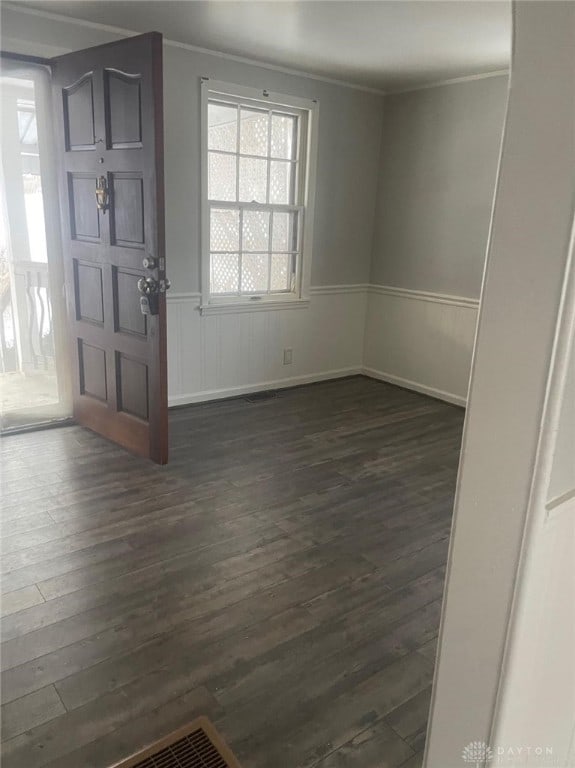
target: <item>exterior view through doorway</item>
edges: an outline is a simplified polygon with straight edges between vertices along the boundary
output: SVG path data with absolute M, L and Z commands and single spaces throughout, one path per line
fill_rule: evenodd
M 65 308 L 56 179 L 52 138 L 50 77 L 47 68 L 2 58 L 0 74 L 2 126 L 2 142 L 0 192 L 0 348 L 1 428 L 6 431 L 48 423 L 70 417 L 72 413 L 65 336 Z

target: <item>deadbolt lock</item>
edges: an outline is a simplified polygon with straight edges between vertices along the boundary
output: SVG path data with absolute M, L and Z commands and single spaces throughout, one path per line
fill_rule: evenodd
M 158 266 L 158 260 L 150 256 L 148 256 L 143 259 L 143 265 L 145 269 L 152 270 L 156 269 Z

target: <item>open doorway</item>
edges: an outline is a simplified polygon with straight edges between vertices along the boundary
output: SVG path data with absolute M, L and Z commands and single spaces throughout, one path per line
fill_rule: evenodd
M 2 73 L 3 109 L 2 187 L 4 268 L 2 347 L 3 427 L 8 431 L 74 416 L 74 421 L 139 454 L 164 464 L 167 460 L 166 292 L 170 285 L 165 274 L 164 235 L 162 56 L 161 34 L 151 33 L 61 56 L 34 60 L 7 52 Z
M 1 75 L 2 142 L 0 196 L 0 360 L 2 430 L 13 430 L 67 418 L 71 414 L 65 346 L 64 301 L 56 183 L 52 167 L 49 100 L 50 90 L 48 74 L 43 68 L 2 60 Z

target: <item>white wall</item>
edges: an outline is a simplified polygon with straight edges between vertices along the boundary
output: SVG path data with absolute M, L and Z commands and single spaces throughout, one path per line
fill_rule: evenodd
M 553 455 L 559 424 L 559 383 L 569 379 L 566 335 L 575 314 L 575 277 L 566 285 L 575 192 L 575 102 L 575 3 L 516 2 L 510 99 L 482 298 L 458 482 L 425 765 L 430 768 L 462 765 L 462 749 L 473 740 L 504 748 L 551 746 L 556 767 L 574 766 L 569 754 L 575 708 L 575 662 L 574 503 L 568 499 L 549 510 Z M 547 756 L 517 756 L 502 765 L 542 767 Z M 562 464 L 570 457 L 561 453 L 555 457 Z
M 461 404 L 466 402 L 480 291 L 508 88 L 508 77 L 502 76 L 459 82 L 386 97 L 378 195 L 375 220 L 371 275 L 372 288 L 368 299 L 364 365 L 373 376 Z
M 372 376 L 465 405 L 478 306 L 478 278 L 483 268 L 488 218 L 505 104 L 506 78 L 472 81 L 388 97 L 230 60 L 168 43 L 164 46 L 167 261 L 172 290 L 168 297 L 169 372 L 169 402 L 176 404 L 273 386 L 286 385 L 363 371 Z M 210 317 L 199 315 L 200 266 L 199 193 L 199 81 L 204 76 L 320 100 L 320 128 L 313 252 L 311 304 L 306 308 Z M 2 5 L 2 48 L 48 56 L 122 37 L 122 33 L 26 13 Z M 283 349 L 293 349 L 293 365 L 283 366 Z
M 380 180 L 374 234 L 371 282 L 375 284 L 479 299 L 508 88 L 508 76 L 497 76 L 454 83 L 386 97 Z
M 365 286 L 333 287 L 312 289 L 310 306 L 302 310 L 290 309 L 275 312 L 259 311 L 199 316 L 200 294 L 172 298 L 168 305 L 169 329 L 168 343 L 170 403 L 174 405 L 200 401 L 360 373 L 363 365 L 363 341 L 367 293 Z M 292 349 L 294 353 L 293 365 L 283 366 L 283 349 Z
M 165 168 L 167 265 L 173 292 L 168 296 L 169 392 L 171 404 L 205 398 L 205 392 L 218 392 L 221 397 L 242 389 L 301 382 L 346 373 L 355 373 L 361 369 L 366 295 L 365 286 L 369 280 L 383 108 L 383 98 L 379 94 L 333 84 L 320 79 L 296 76 L 167 43 L 164 48 Z M 289 309 L 216 317 L 201 317 L 197 311 L 200 284 L 200 77 L 207 77 L 320 101 L 318 166 L 311 284 L 315 287 L 336 286 L 337 290 L 312 294 L 309 308 Z M 2 5 L 2 49 L 49 56 L 118 39 L 121 33 L 22 12 Z M 283 366 L 283 348 L 293 349 L 293 365 Z M 225 351 L 225 360 L 217 360 L 218 351 Z

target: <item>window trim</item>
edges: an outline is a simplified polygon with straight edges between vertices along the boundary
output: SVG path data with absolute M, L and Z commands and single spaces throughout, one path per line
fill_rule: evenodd
M 309 305 L 312 255 L 318 145 L 319 101 L 313 100 L 238 85 L 202 77 L 201 82 L 201 245 L 201 298 L 200 311 L 205 314 L 274 309 L 305 307 Z M 210 294 L 210 204 L 208 200 L 208 101 L 213 94 L 240 102 L 252 101 L 260 103 L 267 102 L 270 106 L 283 107 L 307 113 L 305 140 L 305 176 L 302 187 L 303 198 L 301 205 L 290 207 L 302 209 L 300 213 L 302 220 L 298 235 L 302 242 L 301 256 L 296 274 L 296 283 L 294 291 L 253 296 L 219 296 Z M 249 206 L 259 204 L 245 204 Z

